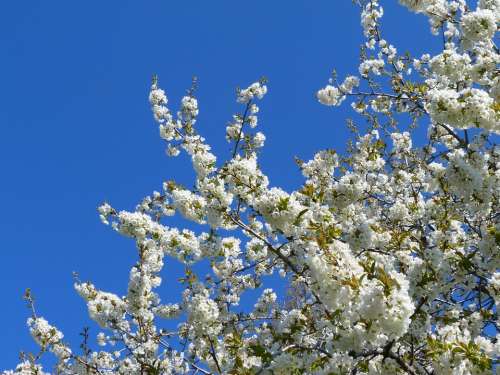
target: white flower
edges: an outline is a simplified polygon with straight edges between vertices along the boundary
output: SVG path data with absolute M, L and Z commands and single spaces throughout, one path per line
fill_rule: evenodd
M 247 88 L 242 90 L 238 93 L 238 97 L 237 101 L 241 103 L 247 103 L 255 97 L 259 98 L 257 99 L 262 99 L 263 97 L 267 92 L 267 87 L 259 82 L 255 82 Z
M 149 96 L 149 100 L 152 105 L 163 105 L 167 104 L 168 101 L 166 96 L 164 90 L 161 89 L 156 87 L 156 85 L 154 85 L 151 90 Z
M 221 328 L 219 320 L 219 309 L 216 303 L 206 295 L 206 292 L 194 295 L 188 305 L 188 314 L 190 322 L 195 329 L 210 336 L 218 334 Z
M 360 73 L 362 77 L 366 77 L 371 73 L 375 74 L 376 75 L 380 75 L 384 68 L 385 64 L 384 60 L 380 59 L 367 59 L 362 62 L 359 67 L 359 73 Z
M 466 14 L 462 17 L 461 26 L 465 40 L 473 42 L 484 41 L 490 40 L 497 30 L 496 19 L 495 15 L 491 9 L 480 9 Z
M 344 97 L 338 88 L 335 87 L 330 85 L 327 85 L 326 87 L 322 89 L 317 92 L 317 98 L 319 101 L 321 103 L 328 106 L 332 106 L 339 105 L 344 99 Z

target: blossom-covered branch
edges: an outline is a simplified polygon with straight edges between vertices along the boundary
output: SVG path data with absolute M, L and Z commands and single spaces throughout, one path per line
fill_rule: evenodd
M 500 149 L 496 143 L 500 129 L 500 53 L 495 43 L 500 17 L 500 0 L 480 0 L 472 5 L 464 0 L 399 0 L 406 8 L 429 18 L 432 33 L 442 35 L 443 50 L 416 58 L 403 54 L 385 38 L 381 22 L 384 12 L 379 0 L 358 0 L 364 37 L 359 67 L 340 82 L 334 73 L 327 85 L 316 93 L 319 103 L 337 107 L 349 100 L 355 116 L 349 123 L 354 137 L 345 156 L 331 150 L 320 151 L 309 161 L 296 160 L 305 182 L 291 193 L 273 185 L 259 167 L 258 154 L 266 138 L 257 128 L 260 101 L 268 93 L 265 79 L 237 91 L 236 100 L 242 107 L 226 128 L 226 139 L 232 146 L 228 159 L 219 162 L 198 130 L 197 118 L 199 111 L 194 82 L 174 116 L 156 77 L 152 83 L 149 101 L 168 155 L 189 154 L 196 177 L 192 190 L 172 181 L 165 181 L 162 192 L 155 192 L 141 201 L 134 212 L 116 210 L 108 202 L 99 207 L 100 218 L 105 224 L 136 242 L 139 257 L 131 269 L 126 296 L 119 296 L 76 278 L 74 287 L 86 303 L 90 317 L 102 328 L 96 339 L 103 350 L 91 350 L 85 342 L 81 355 L 68 347 L 61 332 L 35 313 L 31 294 L 27 294 L 33 314 L 27 321 L 31 334 L 40 347 L 40 354 L 24 356 L 17 368 L 2 374 L 44 374 L 39 358 L 50 352 L 57 358 L 56 374 L 408 374 L 412 375 L 489 374 L 499 369 L 500 341 L 498 314 L 500 303 Z M 176 301 L 163 301 L 158 293 L 164 261 L 175 259 L 185 265 L 182 296 Z M 277 273 L 287 285 L 290 296 L 282 303 L 265 277 Z M 198 230 L 170 227 L 168 218 L 177 214 L 199 225 Z M 249 290 L 262 291 L 250 310 L 240 307 L 241 297 Z M 428 131 L 423 146 L 415 146 L 415 133 Z M 209 265 L 205 276 L 192 265 L 203 260 Z M 177 323 L 177 329 L 167 329 L 166 319 Z

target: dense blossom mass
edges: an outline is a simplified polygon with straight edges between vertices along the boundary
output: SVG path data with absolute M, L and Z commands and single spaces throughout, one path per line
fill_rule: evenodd
M 399 0 L 402 5 L 429 18 L 432 32 L 444 40 L 440 53 L 412 58 L 385 40 L 379 24 L 384 12 L 378 0 L 360 0 L 361 23 L 366 41 L 362 47 L 360 65 L 346 78 L 338 82 L 335 74 L 317 94 L 318 102 L 333 107 L 349 100 L 358 123 L 350 122 L 354 139 L 346 156 L 331 150 L 320 151 L 309 161 L 296 161 L 305 178 L 301 187 L 291 193 L 273 185 L 259 167 L 258 154 L 266 139 L 258 130 L 258 104 L 268 91 L 264 79 L 236 92 L 243 111 L 233 116 L 225 132 L 233 150 L 227 161 L 218 161 L 197 129 L 198 104 L 192 88 L 182 100 L 177 114 L 170 111 L 167 97 L 154 78 L 149 98 L 161 137 L 166 141 L 168 156 L 186 152 L 197 175 L 193 190 L 168 180 L 161 191 L 144 198 L 133 212 L 120 211 L 105 203 L 99 209 L 101 221 L 136 241 L 139 261 L 131 268 L 127 295 L 119 296 L 77 279 L 74 287 L 87 304 L 89 314 L 102 330 L 96 337 L 101 349 L 70 350 L 62 333 L 33 311 L 27 325 L 40 348 L 39 354 L 25 355 L 16 369 L 2 374 L 45 374 L 40 364 L 40 356 L 49 351 L 58 359 L 54 373 L 67 374 L 365 374 L 458 375 L 499 373 L 500 339 L 498 316 L 500 302 L 500 149 L 495 143 L 500 132 L 500 54 L 494 42 L 500 19 L 500 0 L 480 0 L 469 5 L 465 0 Z M 186 266 L 181 299 L 166 302 L 156 293 L 165 259 L 174 258 Z M 288 285 L 289 295 L 285 302 L 269 286 L 266 275 L 279 274 Z M 168 217 L 178 214 L 200 226 L 200 231 L 168 227 Z M 260 294 L 251 310 L 239 306 L 241 295 L 254 288 Z M 210 265 L 206 275 L 194 271 L 192 266 L 203 259 Z M 413 135 L 423 127 L 427 140 L 418 148 Z M 173 320 L 177 329 L 165 330 L 166 320 Z

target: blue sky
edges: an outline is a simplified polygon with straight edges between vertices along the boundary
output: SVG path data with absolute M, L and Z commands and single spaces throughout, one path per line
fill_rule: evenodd
M 90 324 L 84 305 L 72 288 L 72 271 L 78 272 L 83 280 L 92 280 L 101 289 L 124 294 L 129 270 L 136 259 L 134 244 L 101 224 L 95 209 L 104 199 L 119 209 L 132 209 L 143 196 L 160 189 L 163 181 L 174 178 L 191 187 L 192 175 L 186 158 L 168 159 L 149 109 L 147 98 L 151 76 L 157 73 L 174 109 L 195 75 L 199 78 L 200 117 L 197 126 L 221 160 L 230 155 L 230 147 L 224 140 L 225 124 L 239 108 L 234 99 L 236 86 L 244 87 L 264 75 L 268 78 L 269 93 L 261 103 L 259 127 L 267 136 L 267 144 L 261 156 L 261 162 L 273 185 L 292 189 L 302 182 L 292 157 L 309 158 L 319 149 L 332 148 L 343 150 L 348 136 L 345 119 L 352 115 L 347 106 L 334 109 L 319 105 L 314 96 L 316 90 L 325 85 L 332 69 L 336 67 L 340 77 L 357 71 L 358 47 L 362 40 L 358 9 L 347 0 L 237 2 L 228 0 L 209 1 L 98 1 L 26 0 L 0 2 L 0 122 L 2 129 L 0 140 L 2 214 L 0 218 L 1 252 L 0 290 L 2 297 L 0 339 L 0 369 L 13 368 L 20 350 L 35 350 L 25 324 L 29 312 L 21 298 L 24 290 L 30 286 L 37 300 L 37 311 L 62 330 L 69 342 L 77 343 L 82 327 Z M 387 0 L 384 29 L 395 45 L 416 55 L 439 46 L 439 39 L 430 35 L 426 19 L 410 14 L 394 0 Z M 169 281 L 180 267 L 168 260 L 164 275 L 163 298 L 177 300 L 175 281 Z

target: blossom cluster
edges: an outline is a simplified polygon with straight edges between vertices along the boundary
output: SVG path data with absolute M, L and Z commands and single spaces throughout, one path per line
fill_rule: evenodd
M 275 374 L 444 375 L 500 373 L 500 333 L 498 315 L 500 304 L 500 153 L 495 133 L 500 133 L 500 56 L 495 41 L 500 15 L 500 0 L 479 0 L 474 7 L 463 0 L 399 0 L 402 5 L 429 18 L 432 33 L 441 32 L 444 43 L 441 53 L 412 58 L 384 39 L 380 25 L 384 10 L 378 0 L 360 0 L 362 29 L 366 39 L 357 72 L 338 83 L 335 75 L 316 93 L 319 103 L 336 107 L 349 100 L 356 117 L 349 124 L 354 136 L 345 155 L 330 149 L 318 152 L 308 161 L 296 160 L 305 182 L 294 190 L 273 186 L 258 164 L 265 137 L 258 122 L 259 102 L 267 92 L 265 79 L 237 91 L 236 101 L 243 109 L 232 116 L 225 133 L 232 150 L 227 160 L 219 161 L 195 126 L 199 110 L 194 88 L 182 99 L 178 113 L 169 111 L 167 96 L 154 78 L 149 97 L 153 115 L 170 156 L 185 152 L 190 158 L 195 175 L 194 188 L 186 188 L 173 181 L 164 181 L 162 189 L 142 199 L 134 211 L 121 211 L 104 202 L 98 209 L 101 222 L 136 242 L 138 257 L 129 274 L 128 287 L 124 296 L 100 290 L 93 283 L 76 280 L 75 289 L 87 304 L 89 315 L 101 329 L 96 338 L 102 349 L 94 351 L 82 344 L 83 352 L 69 350 L 60 331 L 34 312 L 27 324 L 42 353 L 52 352 L 57 358 L 56 374 Z M 178 281 L 184 290 L 178 300 L 162 301 L 158 288 L 162 282 L 164 262 L 173 259 L 184 264 L 186 274 Z M 29 356 L 7 374 L 44 374 L 38 356 Z M 272 289 L 268 276 L 279 275 L 287 288 L 287 297 Z M 189 230 L 167 225 L 174 214 L 192 223 Z M 426 138 L 415 136 L 422 125 L 427 127 Z M 253 304 L 244 301 L 257 295 Z

